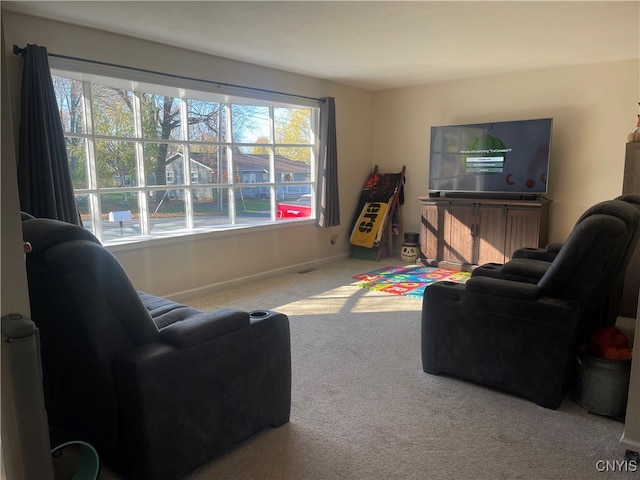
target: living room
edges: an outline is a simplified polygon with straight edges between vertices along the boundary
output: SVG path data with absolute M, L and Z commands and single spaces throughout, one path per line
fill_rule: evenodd
M 405 164 L 408 170 L 402 217 L 404 231 L 420 230 L 420 205 L 417 197 L 427 195 L 429 127 L 436 125 L 547 117 L 554 119 L 548 196 L 552 199 L 548 241 L 564 241 L 582 211 L 595 203 L 621 194 L 626 138 L 637 120 L 640 78 L 640 60 L 638 56 L 638 3 L 618 1 L 606 21 L 583 26 L 585 43 L 595 29 L 621 39 L 621 48 L 634 53 L 597 61 L 469 77 L 461 73 L 457 79 L 385 89 L 355 87 L 338 81 L 299 74 L 209 55 L 172 46 L 3 9 L 3 213 L 19 211 L 16 188 L 4 171 L 16 155 L 5 153 L 18 140 L 22 59 L 10 53 L 13 45 L 38 44 L 55 53 L 140 68 L 317 97 L 332 96 L 336 98 L 340 196 L 343 222 L 339 227 L 320 229 L 304 222 L 242 232 L 228 232 L 164 242 L 113 247 L 113 251 L 139 289 L 158 295 L 179 297 L 212 291 L 222 286 L 308 269 L 347 257 L 350 219 L 363 181 L 376 164 L 384 171 L 397 171 Z M 27 311 L 26 290 L 8 285 L 3 274 L 3 312 Z M 17 278 L 25 278 L 19 270 L 21 258 L 16 259 Z M 7 237 L 3 228 L 3 254 Z M 558 36 L 558 46 L 568 39 Z M 595 12 L 593 21 L 602 19 Z
M 419 197 L 427 194 L 429 128 L 434 125 L 550 117 L 554 119 L 548 196 L 552 199 L 549 241 L 563 241 L 578 216 L 589 206 L 598 201 L 615 197 L 621 192 L 626 135 L 634 125 L 637 112 L 638 59 L 631 59 L 587 65 L 574 65 L 407 87 L 372 91 L 323 80 L 215 57 L 106 32 L 5 11 L 4 34 L 6 48 L 34 43 L 46 47 L 49 52 L 159 71 L 183 72 L 188 76 L 319 97 L 328 95 L 336 97 L 340 197 L 343 222 L 340 227 L 319 230 L 309 224 L 216 236 L 214 249 L 209 239 L 191 238 L 183 243 L 120 247 L 113 250 L 140 289 L 162 295 L 169 295 L 288 268 L 297 268 L 344 255 L 348 249 L 349 227 L 346 221 L 353 213 L 362 183 L 375 164 L 383 171 L 399 171 L 403 164 L 408 167 L 402 218 L 404 231 L 419 231 L 420 213 Z M 12 117 L 18 119 L 21 64 L 20 57 L 10 54 L 6 58 Z M 154 267 L 160 264 L 173 275 L 156 275 Z M 335 246 L 330 241 L 337 234 L 338 240 Z M 18 124 L 12 127 L 17 136 Z

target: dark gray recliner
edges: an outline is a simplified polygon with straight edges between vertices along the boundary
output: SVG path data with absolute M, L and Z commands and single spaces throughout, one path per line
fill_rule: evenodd
M 514 251 L 511 258 L 526 258 L 551 262 L 557 255 L 563 244 L 562 242 L 553 242 L 542 248 L 534 248 L 528 247 L 524 248 L 520 248 Z M 634 194 L 622 194 L 612 200 L 625 202 L 640 209 L 640 195 Z M 577 224 L 600 207 L 601 203 L 606 203 L 606 201 L 597 204 L 585 211 L 576 222 Z
M 95 446 L 102 461 L 124 477 L 136 479 L 173 479 L 180 478 L 267 427 L 284 425 L 289 420 L 291 392 L 291 368 L 289 322 L 285 315 L 271 311 L 245 312 L 234 308 L 205 312 L 136 290 L 116 258 L 89 232 L 80 227 L 50 219 L 28 219 L 22 222 L 24 240 L 31 243 L 33 251 L 27 255 L 27 271 L 32 318 L 40 330 L 45 396 L 52 446 L 71 440 L 83 440 Z
M 630 226 L 627 244 L 624 238 L 619 242 L 613 257 L 607 266 L 606 276 L 613 285 L 604 297 L 598 292 L 590 298 L 589 313 L 591 317 L 590 323 L 593 327 L 614 325 L 616 321 L 621 302 L 626 274 L 631 258 L 640 239 L 640 195 L 624 195 L 612 200 L 600 202 L 586 210 L 576 222 L 576 226 L 593 214 L 608 214 L 618 217 Z M 553 243 L 542 249 L 523 248 L 515 251 L 511 260 L 504 264 L 488 263 L 477 268 L 472 272 L 472 276 L 485 276 L 532 283 L 538 283 L 562 248 L 563 243 Z
M 590 303 L 595 296 L 605 296 L 613 284 L 606 276 L 611 263 L 619 261 L 619 249 L 627 246 L 637 224 L 637 216 L 629 223 L 615 215 L 600 213 L 591 215 L 578 224 L 542 277 L 535 284 L 486 276 L 475 276 L 462 285 L 449 282 L 437 282 L 426 289 L 423 296 L 421 340 L 423 371 L 433 374 L 448 374 L 528 398 L 546 408 L 557 408 L 565 396 L 572 374 L 579 340 L 587 335 L 593 327 L 589 313 Z M 629 205 L 619 205 L 622 211 Z

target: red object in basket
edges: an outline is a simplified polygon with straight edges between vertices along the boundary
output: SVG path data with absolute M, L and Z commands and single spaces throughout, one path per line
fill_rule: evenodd
M 603 327 L 594 331 L 591 336 L 587 348 L 590 354 L 600 357 L 604 357 L 605 352 L 609 349 L 629 349 L 628 339 L 622 331 L 615 327 L 611 326 L 612 327 Z

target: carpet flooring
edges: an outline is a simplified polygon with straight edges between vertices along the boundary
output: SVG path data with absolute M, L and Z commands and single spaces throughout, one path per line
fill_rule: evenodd
M 622 460 L 624 451 L 619 442 L 624 426 L 620 421 L 588 413 L 567 397 L 558 410 L 543 409 L 530 401 L 451 377 L 424 374 L 420 358 L 420 300 L 359 287 L 354 275 L 379 268 L 381 264 L 368 260 L 348 259 L 237 286 L 186 301 L 197 308 L 210 309 L 226 306 L 247 309 L 268 308 L 286 313 L 290 318 L 292 365 L 292 406 L 290 423 L 276 429 L 269 429 L 240 444 L 234 450 L 193 472 L 187 480 L 413 480 L 576 479 L 638 479 L 638 472 L 599 472 L 597 462 Z

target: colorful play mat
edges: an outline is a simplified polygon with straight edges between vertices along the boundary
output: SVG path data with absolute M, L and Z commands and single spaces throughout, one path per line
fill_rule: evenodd
M 465 283 L 470 276 L 470 272 L 455 271 L 434 267 L 424 267 L 416 265 L 410 265 L 408 266 L 388 266 L 376 269 L 372 271 L 354 276 L 353 279 L 361 281 L 356 286 L 368 289 L 384 292 L 390 294 L 421 298 L 426 287 L 435 282 L 445 280 L 460 283 Z

